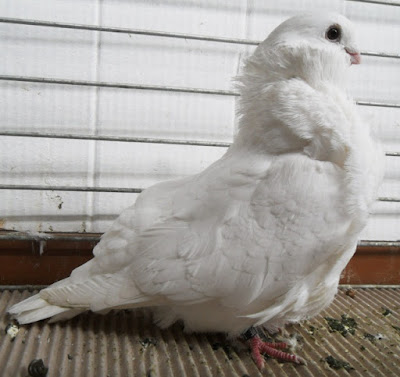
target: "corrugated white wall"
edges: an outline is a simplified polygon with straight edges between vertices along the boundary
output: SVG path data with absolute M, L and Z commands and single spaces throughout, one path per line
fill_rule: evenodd
M 255 47 L 202 41 L 8 24 L 0 23 L 1 75 L 11 75 L 229 90 L 243 60 Z M 235 131 L 235 97 L 197 94 L 0 81 L 0 129 L 26 131 L 221 141 L 231 141 Z M 397 53 L 400 42 L 400 7 L 369 4 L 340 0 L 265 1 L 261 0 L 97 0 L 0 0 L 0 17 L 7 17 L 153 30 L 236 38 L 261 40 L 284 19 L 304 10 L 331 10 L 343 13 L 357 25 L 361 50 Z M 14 137 L 0 136 L 0 184 L 83 186 L 145 187 L 162 180 L 189 175 L 200 171 L 223 154 L 226 148 L 196 146 Z M 104 231 L 118 214 L 135 200 L 137 194 L 46 191 L 0 190 L 0 228 L 39 231 Z M 353 67 L 351 91 L 355 98 L 368 101 L 400 103 L 400 59 L 364 57 L 362 65 Z M 387 151 L 400 151 L 400 108 L 360 107 L 360 111 L 371 121 Z M 370 222 L 363 235 L 363 239 L 399 239 L 400 203 L 377 202 Z M 400 197 L 400 157 L 387 157 L 385 180 L 380 196 Z

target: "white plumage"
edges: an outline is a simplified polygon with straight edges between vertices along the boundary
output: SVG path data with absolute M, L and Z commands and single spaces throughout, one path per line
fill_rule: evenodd
M 103 311 L 118 308 L 153 307 L 157 324 L 164 328 L 179 319 L 184 320 L 185 329 L 195 331 L 219 331 L 237 335 L 251 326 L 261 324 L 274 328 L 315 315 L 331 302 L 336 292 L 340 274 L 354 252 L 359 234 L 364 226 L 383 173 L 383 154 L 371 137 L 368 125 L 358 116 L 356 107 L 345 91 L 346 77 L 351 63 L 359 63 L 359 56 L 352 27 L 348 20 L 337 14 L 307 14 L 289 19 L 272 32 L 249 59 L 237 84 L 241 94 L 239 101 L 239 130 L 234 142 L 225 155 L 201 173 L 185 178 L 158 184 L 144 191 L 133 206 L 124 211 L 94 249 L 95 258 L 73 271 L 71 276 L 43 290 L 38 294 L 10 308 L 9 312 L 22 324 L 50 317 L 56 320 L 69 318 L 86 310 Z

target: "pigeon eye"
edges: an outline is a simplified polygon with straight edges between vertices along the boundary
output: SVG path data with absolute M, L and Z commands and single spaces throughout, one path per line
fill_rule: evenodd
M 336 25 L 330 27 L 329 28 L 326 33 L 326 38 L 331 41 L 339 41 L 341 37 L 341 28 Z

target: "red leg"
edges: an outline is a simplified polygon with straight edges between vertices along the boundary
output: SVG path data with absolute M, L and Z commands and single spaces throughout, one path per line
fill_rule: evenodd
M 261 354 L 260 344 L 261 340 L 257 335 L 250 340 L 251 353 L 253 358 L 258 368 L 261 370 L 264 368 L 264 364 L 265 364 L 263 356 Z
M 262 354 L 266 354 L 272 357 L 287 361 L 293 362 L 297 364 L 306 364 L 306 361 L 302 358 L 295 355 L 280 351 L 279 349 L 287 348 L 287 344 L 283 342 L 275 343 L 264 342 L 260 339 L 258 335 L 256 335 L 250 339 L 251 354 L 256 364 L 260 370 L 264 368 L 264 359 Z
M 288 344 L 285 342 L 278 342 L 274 343 L 268 342 L 263 342 L 263 344 L 271 348 L 278 349 L 286 349 L 288 348 Z

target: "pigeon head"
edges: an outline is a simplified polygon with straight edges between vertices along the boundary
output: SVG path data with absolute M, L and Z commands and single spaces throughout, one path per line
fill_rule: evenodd
M 342 15 L 330 13 L 326 14 L 314 13 L 309 13 L 290 18 L 278 26 L 257 48 L 246 64 L 244 72 L 253 76 L 259 74 L 262 78 L 264 83 L 293 78 L 301 78 L 313 86 L 329 83 L 333 83 L 338 86 L 344 86 L 346 79 L 346 74 L 350 65 L 360 63 L 360 54 L 355 39 L 355 34 L 353 26 L 349 20 Z
M 345 89 L 350 65 L 360 63 L 360 55 L 355 40 L 355 33 L 351 22 L 343 16 L 336 14 L 309 13 L 293 17 L 282 23 L 259 45 L 243 67 L 242 75 L 238 77 L 237 82 L 240 95 L 237 102 L 238 127 L 240 131 L 239 141 L 252 146 L 257 144 L 263 149 L 278 153 L 289 150 L 304 148 L 304 140 L 294 137 L 282 124 L 282 119 L 293 110 L 294 103 L 304 98 L 304 113 L 314 113 L 312 102 L 303 89 L 309 88 L 311 93 L 319 93 L 325 96 L 335 96 L 339 98 L 348 98 Z
M 320 51 L 321 55 L 333 53 L 341 54 L 349 64 L 360 64 L 360 55 L 357 48 L 355 40 L 355 32 L 353 26 L 349 20 L 343 16 L 339 14 L 328 13 L 328 14 L 309 13 L 293 17 L 284 22 L 277 27 L 263 43 L 266 45 L 261 48 L 281 48 L 305 50 L 310 48 Z

